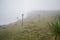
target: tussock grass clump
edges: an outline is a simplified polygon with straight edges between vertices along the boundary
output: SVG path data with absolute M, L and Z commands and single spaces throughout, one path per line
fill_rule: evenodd
M 59 17 L 54 19 L 56 20 L 52 22 L 51 22 L 48 24 L 50 29 L 50 32 L 55 36 L 55 40 L 58 40 L 60 36 L 60 21 Z

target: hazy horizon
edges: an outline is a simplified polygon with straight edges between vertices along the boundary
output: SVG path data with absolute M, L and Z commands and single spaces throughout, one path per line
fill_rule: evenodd
M 0 25 L 11 23 L 17 21 L 17 17 L 18 15 L 19 19 L 21 19 L 21 15 L 22 13 L 26 16 L 25 17 L 27 16 L 27 12 L 29 12 L 35 10 L 60 10 L 60 0 L 0 0 Z

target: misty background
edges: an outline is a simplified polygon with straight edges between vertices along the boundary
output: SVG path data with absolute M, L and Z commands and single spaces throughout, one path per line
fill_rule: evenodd
M 34 11 L 38 10 L 37 11 L 43 10 L 41 11 L 45 10 L 43 11 L 54 11 L 58 10 L 56 11 L 60 10 L 60 0 L 0 0 L 0 25 L 11 23 L 17 21 L 17 17 L 19 17 L 20 20 L 21 18 L 21 14 L 23 13 L 24 14 L 24 18 L 26 18 L 30 12 L 36 10 Z M 45 14 L 41 15 L 44 16 L 44 15 Z

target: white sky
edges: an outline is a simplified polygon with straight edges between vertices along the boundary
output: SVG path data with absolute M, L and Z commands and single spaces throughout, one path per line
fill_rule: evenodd
M 60 0 L 0 0 L 0 25 L 5 24 L 7 24 L 13 22 L 17 20 L 17 15 L 20 19 L 21 17 L 21 13 L 24 13 L 26 17 L 27 12 L 34 10 L 59 10 L 60 8 Z

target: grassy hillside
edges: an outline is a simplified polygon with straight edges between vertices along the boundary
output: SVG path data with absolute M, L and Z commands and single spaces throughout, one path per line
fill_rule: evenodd
M 53 16 L 54 15 L 55 11 L 54 12 L 51 12 L 51 15 L 54 17 L 49 16 L 50 15 L 50 11 L 49 12 L 46 11 L 46 12 L 44 11 L 44 12 L 41 11 L 41 12 L 39 11 L 30 12 L 34 14 L 28 14 L 28 18 L 24 19 L 23 26 L 22 26 L 22 23 L 21 20 L 14 23 L 9 24 L 2 27 L 2 26 L 0 26 L 0 40 L 54 40 L 55 37 L 54 37 L 54 35 L 52 35 L 52 33 L 50 32 L 49 25 L 48 25 L 48 21 L 50 23 L 50 22 L 54 22 L 55 21 L 55 16 Z M 42 13 L 42 14 L 45 13 L 44 18 L 39 18 L 43 16 L 38 16 L 39 13 Z M 46 13 L 48 14 L 49 13 L 49 15 L 48 16 L 46 16 Z M 60 11 L 58 11 L 56 13 L 58 13 L 59 14 Z M 35 14 L 36 13 L 36 14 Z M 52 13 L 53 13 L 53 14 Z M 49 17 L 48 16 L 49 16 Z
M 4 29 L 0 30 L 0 40 L 53 40 L 54 38 L 49 31 L 48 24 L 48 20 L 50 22 L 54 20 L 53 18 L 48 18 L 50 19 L 43 19 L 39 21 L 35 19 L 32 21 L 33 20 L 28 21 L 24 21 L 24 24 L 22 28 L 21 23 L 18 23 L 13 25 L 9 24 L 11 25 L 7 25 L 9 26 Z

